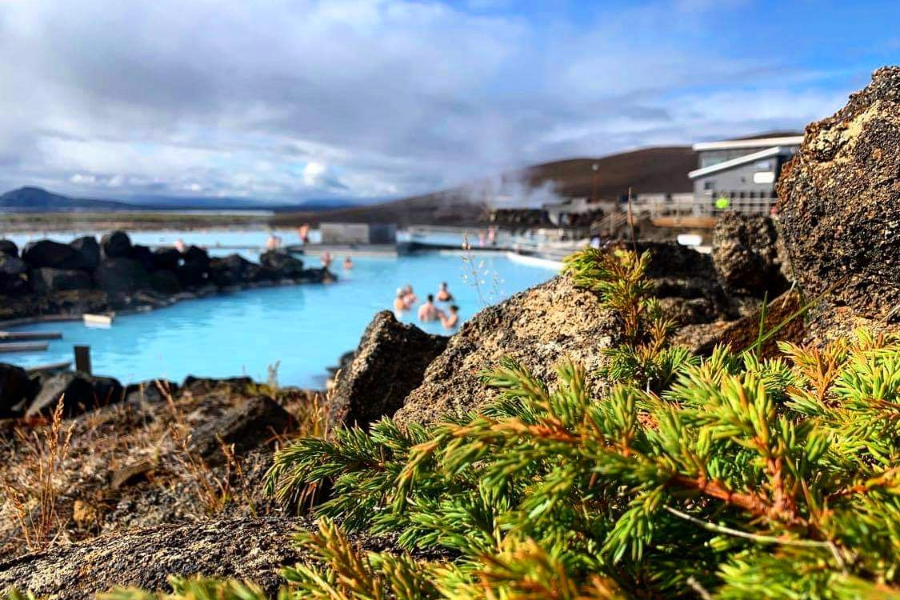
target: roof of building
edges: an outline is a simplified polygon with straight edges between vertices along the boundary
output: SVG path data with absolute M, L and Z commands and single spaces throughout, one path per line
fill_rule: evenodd
M 754 140 L 774 138 L 792 137 L 803 136 L 803 131 L 770 131 L 768 132 L 758 133 L 756 134 L 731 138 L 725 141 L 731 141 Z
M 734 149 L 761 148 L 766 148 L 776 146 L 796 146 L 801 144 L 803 140 L 803 135 L 786 135 L 775 137 L 757 137 L 722 141 L 704 142 L 697 143 L 693 145 L 693 151 L 727 150 Z
M 729 169 L 759 160 L 778 155 L 783 153 L 787 153 L 788 148 L 783 146 L 774 146 L 761 151 L 749 154 L 689 172 L 689 177 L 693 179 Z

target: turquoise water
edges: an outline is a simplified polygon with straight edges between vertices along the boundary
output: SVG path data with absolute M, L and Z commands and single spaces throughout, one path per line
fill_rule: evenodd
M 50 342 L 49 352 L 5 355 L 2 360 L 28 366 L 71 359 L 73 344 L 91 345 L 94 371 L 128 383 L 161 377 L 180 382 L 187 375 L 226 377 L 246 375 L 265 382 L 268 366 L 280 361 L 278 383 L 310 388 L 323 388 L 328 366 L 335 365 L 342 353 L 355 348 L 364 329 L 376 311 L 390 308 L 397 288 L 410 282 L 422 301 L 427 293 L 436 291 L 441 281 L 447 281 L 465 321 L 483 307 L 553 277 L 554 269 L 523 265 L 503 256 L 478 256 L 469 264 L 460 255 L 451 253 L 430 253 L 397 258 L 358 258 L 352 271 L 343 271 L 336 260 L 336 271 L 341 281 L 331 285 L 306 285 L 260 289 L 184 302 L 152 312 L 118 317 L 110 329 L 87 328 L 80 322 L 39 324 L 18 329 L 22 331 L 62 331 L 64 339 Z M 429 332 L 446 334 L 439 323 L 421 324 Z M 481 293 L 472 285 L 472 263 L 478 269 Z M 414 322 L 415 314 L 406 314 L 401 320 Z

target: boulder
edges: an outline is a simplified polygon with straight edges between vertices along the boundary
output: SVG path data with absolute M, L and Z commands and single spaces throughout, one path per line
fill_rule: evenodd
M 22 412 L 18 409 L 23 402 L 31 399 L 35 391 L 35 386 L 28 374 L 23 368 L 8 364 L 0 363 L 0 418 L 8 418 L 18 416 Z
M 223 258 L 216 258 L 211 261 L 209 267 L 211 280 L 220 287 L 229 287 L 253 281 L 257 279 L 260 273 L 260 267 L 237 254 L 233 254 Z
M 378 312 L 364 332 L 357 350 L 348 366 L 342 369 L 336 380 L 333 396 L 330 401 L 331 417 L 337 422 L 364 427 L 386 415 L 392 415 L 402 406 L 407 395 L 421 385 L 427 367 L 447 346 L 448 338 L 429 334 L 413 325 L 400 323 L 391 311 Z
M 38 304 L 43 314 L 58 314 L 81 315 L 85 313 L 91 313 L 104 312 L 109 309 L 109 298 L 105 291 L 95 289 L 80 289 L 53 293 L 41 298 L 42 302 Z
M 568 275 L 559 275 L 545 283 L 515 295 L 500 304 L 486 308 L 463 325 L 457 334 L 450 338 L 447 348 L 427 368 L 421 385 L 410 393 L 394 418 L 401 424 L 434 422 L 449 414 L 457 414 L 479 409 L 498 398 L 498 391 L 484 387 L 480 377 L 483 370 L 496 367 L 502 357 L 510 357 L 550 383 L 556 380 L 555 366 L 566 358 L 584 365 L 592 391 L 600 393 L 604 384 L 595 374 L 605 364 L 604 351 L 619 342 L 621 329 L 613 315 L 594 293 L 576 287 Z
M 100 243 L 103 257 L 108 258 L 126 257 L 130 252 L 132 245 L 129 237 L 125 232 L 119 231 L 114 231 L 103 236 Z
M 799 152 L 785 167 L 777 185 L 783 236 L 792 267 L 806 298 L 813 299 L 823 295 L 825 303 L 842 309 L 841 322 L 861 318 L 884 324 L 900 321 L 900 155 L 900 67 L 885 67 L 875 72 L 869 87 L 851 96 L 847 105 L 832 116 L 808 126 Z
M 651 256 L 647 274 L 654 284 L 654 294 L 660 301 L 667 315 L 681 325 L 710 322 L 731 312 L 730 302 L 718 281 L 712 258 L 693 249 L 673 242 L 638 242 L 637 249 L 638 253 L 649 252 Z M 624 243 L 622 247 L 630 249 L 630 244 Z
M 303 270 L 295 279 L 303 283 L 328 283 L 336 281 L 337 277 L 326 268 L 308 268 Z
M 172 296 L 181 292 L 182 289 L 180 281 L 175 272 L 170 270 L 158 270 L 153 272 L 149 276 L 149 284 L 152 290 L 164 296 Z
M 62 269 L 77 268 L 80 258 L 77 253 L 70 245 L 60 243 L 50 240 L 40 240 L 26 245 L 22 253 L 23 260 L 32 268 L 55 268 Z
M 90 289 L 93 285 L 90 274 L 80 270 L 69 270 L 50 268 L 39 268 L 31 271 L 29 278 L 36 293 L 46 294 L 65 291 Z
M 85 542 L 59 546 L 47 551 L 31 554 L 0 564 L 0 593 L 10 589 L 27 590 L 37 597 L 61 600 L 82 600 L 116 587 L 137 587 L 150 590 L 169 590 L 168 577 L 199 575 L 252 581 L 263 587 L 273 599 L 284 580 L 279 576 L 281 568 L 299 561 L 301 557 L 291 539 L 299 522 L 311 527 L 310 522 L 281 517 L 260 518 L 228 519 L 219 518 L 193 523 L 148 527 L 100 536 Z
M 290 414 L 276 402 L 266 397 L 261 396 L 250 399 L 216 419 L 207 422 L 194 429 L 191 438 L 190 448 L 208 463 L 217 464 L 224 460 L 221 444 L 233 445 L 235 454 L 239 457 L 249 450 L 265 445 L 277 438 L 289 428 L 292 420 Z
M 786 260 L 774 221 L 770 217 L 744 215 L 733 213 L 727 213 L 718 219 L 712 238 L 712 257 L 720 280 L 726 291 L 732 294 L 744 294 L 761 298 L 766 294 L 770 299 L 778 296 L 790 286 L 784 273 L 787 269 Z
M 18 247 L 13 241 L 5 239 L 0 239 L 0 255 L 6 255 L 16 257 L 18 257 Z
M 167 400 L 167 395 L 176 396 L 180 387 L 173 382 L 162 380 L 151 380 L 128 385 L 124 391 L 125 401 L 130 403 L 149 402 L 161 402 Z
M 190 375 L 183 380 L 181 387 L 182 390 L 195 396 L 209 393 L 215 390 L 241 390 L 254 383 L 252 379 L 248 377 L 237 377 L 221 379 L 197 377 Z
M 301 277 L 304 269 L 302 261 L 283 251 L 271 250 L 260 255 L 260 264 L 272 279 L 291 279 Z
M 142 267 L 148 272 L 153 271 L 156 263 L 153 251 L 149 247 L 141 245 L 133 245 L 129 251 L 127 257 L 141 264 Z
M 157 270 L 170 270 L 174 271 L 179 266 L 181 258 L 181 253 L 177 250 L 173 248 L 159 248 L 153 251 L 153 268 Z
M 124 294 L 151 287 L 148 273 L 141 263 L 127 258 L 119 258 L 104 258 L 94 273 L 94 280 L 97 286 L 104 291 L 111 294 Z
M 209 283 L 209 278 L 208 267 L 196 262 L 187 262 L 186 260 L 185 264 L 178 266 L 175 271 L 176 276 L 180 284 L 184 288 L 196 288 L 204 286 Z
M 759 336 L 762 314 L 761 307 L 754 312 L 734 321 L 694 325 L 679 329 L 672 340 L 673 344 L 683 346 L 700 355 L 709 355 L 717 344 L 729 345 L 737 353 L 749 348 L 755 344 Z M 764 331 L 768 332 L 778 328 L 778 333 L 763 344 L 762 353 L 764 357 L 780 356 L 777 346 L 777 341 L 787 341 L 802 344 L 808 329 L 803 315 L 799 314 L 802 305 L 800 295 L 796 290 L 789 290 L 766 305 Z
M 76 262 L 76 266 L 70 266 L 70 268 L 92 271 L 96 269 L 100 261 L 100 247 L 95 237 L 91 236 L 85 236 L 72 241 L 69 245 L 75 252 L 77 257 Z
M 123 398 L 123 387 L 116 379 L 105 377 L 95 377 L 79 372 L 64 372 L 53 375 L 42 381 L 40 390 L 26 412 L 26 417 L 47 416 L 53 413 L 61 396 L 63 397 L 64 415 L 68 418 L 96 408 L 120 402 Z
M 0 253 L 0 278 L 15 279 L 26 273 L 28 268 L 26 262 L 16 256 L 7 254 Z
M 192 245 L 185 250 L 182 254 L 182 257 L 185 263 L 191 263 L 196 264 L 205 268 L 208 267 L 211 259 L 205 249 Z
M 15 296 L 25 294 L 30 294 L 30 286 L 25 275 L 27 272 L 27 266 L 25 262 L 17 256 L 0 252 L 0 295 L 11 296 Z

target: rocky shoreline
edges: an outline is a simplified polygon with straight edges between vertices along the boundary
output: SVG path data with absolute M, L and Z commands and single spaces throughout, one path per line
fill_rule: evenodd
M 132 244 L 126 233 L 117 231 L 105 235 L 99 242 L 92 236 L 81 237 L 68 244 L 47 240 L 32 242 L 20 251 L 12 241 L 0 239 L 0 327 L 46 319 L 79 318 L 82 314 L 141 311 L 168 306 L 176 302 L 247 289 L 279 285 L 320 284 L 336 281 L 336 276 L 325 268 L 306 268 L 300 259 L 281 251 L 269 251 L 261 255 L 259 265 L 235 254 L 222 258 L 212 258 L 201 248 L 192 245 L 181 252 L 173 248 L 152 250 L 145 246 Z M 119 403 L 158 386 L 155 382 L 143 382 L 125 386 L 112 378 L 73 372 L 31 374 L 22 368 L 0 363 L 0 418 L 34 417 L 51 413 L 59 396 L 65 397 L 65 416 L 74 416 L 94 406 Z M 189 385 L 194 378 L 188 378 L 181 386 Z M 178 385 L 166 383 L 172 389 L 177 391 Z
M 0 240 L 0 321 L 47 315 L 73 315 L 164 306 L 177 301 L 255 287 L 309 283 L 328 283 L 337 277 L 325 268 L 306 268 L 301 260 L 283 251 L 269 251 L 261 255 L 258 265 L 234 253 L 222 258 L 213 258 L 202 248 L 190 245 L 181 252 L 173 248 L 150 249 L 146 246 L 133 244 L 125 232 L 115 231 L 103 236 L 99 243 L 93 236 L 81 237 L 68 244 L 47 240 L 32 242 L 20 250 L 11 240 Z

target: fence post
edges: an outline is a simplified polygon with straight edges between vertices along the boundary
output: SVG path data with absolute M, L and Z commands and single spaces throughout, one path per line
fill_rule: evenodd
M 91 375 L 92 371 L 90 352 L 90 346 L 83 346 L 77 345 L 74 346 L 75 368 L 76 371 Z

